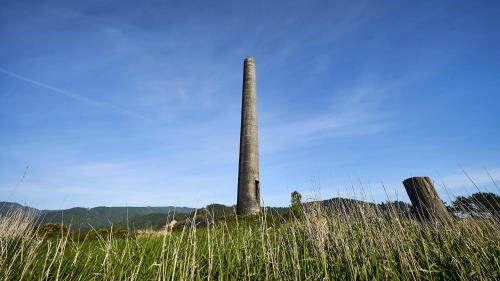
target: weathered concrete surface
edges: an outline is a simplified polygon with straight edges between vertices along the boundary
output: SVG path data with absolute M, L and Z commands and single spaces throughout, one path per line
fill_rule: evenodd
M 238 183 L 237 214 L 239 215 L 254 214 L 260 211 L 260 193 L 259 170 L 258 126 L 257 111 L 256 80 L 256 66 L 254 58 L 250 57 L 244 60 L 243 88 L 240 141 L 239 168 Z
M 403 184 L 412 203 L 412 207 L 420 219 L 435 219 L 443 221 L 447 221 L 451 219 L 451 217 L 443 202 L 440 198 L 435 189 L 432 180 L 428 177 L 412 177 L 403 181 Z

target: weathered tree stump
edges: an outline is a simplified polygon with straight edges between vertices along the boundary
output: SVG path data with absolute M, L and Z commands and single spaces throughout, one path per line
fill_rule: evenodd
M 413 210 L 420 220 L 428 220 L 433 219 L 443 221 L 449 221 L 451 217 L 446 207 L 435 190 L 432 180 L 428 177 L 411 177 L 402 182 L 411 201 Z

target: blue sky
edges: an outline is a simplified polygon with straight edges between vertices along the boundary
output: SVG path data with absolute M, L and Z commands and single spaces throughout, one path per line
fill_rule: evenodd
M 0 198 L 42 208 L 154 205 L 200 206 L 215 202 L 234 205 L 236 198 L 242 72 L 243 58 L 252 55 L 257 60 L 262 194 L 265 205 L 288 205 L 290 192 L 299 190 L 308 198 L 319 195 L 324 198 L 337 196 L 358 197 L 363 190 L 368 200 L 385 200 L 383 184 L 392 199 L 408 200 L 400 181 L 410 176 L 427 175 L 432 177 L 445 200 L 454 195 L 476 192 L 461 169 L 474 179 L 481 190 L 498 192 L 488 174 L 500 181 L 500 112 L 500 1 L 304 1 L 3 1 L 0 15 Z

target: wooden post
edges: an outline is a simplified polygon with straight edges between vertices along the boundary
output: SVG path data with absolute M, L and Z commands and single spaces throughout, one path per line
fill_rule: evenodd
M 413 209 L 419 218 L 424 220 L 433 219 L 444 221 L 448 221 L 451 218 L 446 207 L 435 190 L 432 180 L 428 177 L 411 177 L 402 182 L 411 201 Z

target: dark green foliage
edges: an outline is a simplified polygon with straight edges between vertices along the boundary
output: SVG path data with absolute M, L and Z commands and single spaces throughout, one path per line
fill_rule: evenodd
M 228 206 L 221 204 L 211 204 L 209 205 L 208 205 L 204 208 L 198 209 L 195 211 L 191 212 L 190 217 L 194 216 L 196 214 L 197 220 L 196 218 L 197 221 L 210 220 L 216 220 L 225 216 L 235 215 L 235 206 Z
M 273 215 L 280 216 L 288 215 L 290 211 L 290 208 L 288 207 L 263 207 L 262 210 L 267 212 L 268 213 Z
M 392 213 L 408 217 L 410 216 L 412 211 L 412 207 L 411 204 L 405 202 L 399 201 L 390 201 L 378 204 L 379 209 L 385 214 L 388 215 Z
M 453 201 L 452 205 L 452 209 L 454 212 L 470 214 L 474 216 L 481 216 L 481 213 L 488 213 L 494 216 L 500 216 L 500 196 L 493 193 L 478 192 L 473 194 L 470 196 L 459 196 Z
M 86 232 L 79 233 L 80 238 L 84 235 L 88 235 L 86 239 L 108 239 L 112 238 L 113 239 L 130 237 L 134 237 L 135 233 L 126 229 L 117 227 L 112 227 L 114 228 L 109 228 L 93 229 Z
M 144 229 L 158 230 L 162 229 L 168 223 L 174 219 L 178 221 L 184 221 L 188 214 L 161 213 L 153 213 L 149 214 L 140 216 L 136 216 L 120 222 L 115 225 L 121 228 L 135 230 L 146 230 Z
M 378 209 L 376 204 L 363 201 L 359 200 L 343 198 L 332 198 L 327 200 L 319 201 L 309 202 L 302 204 L 306 210 L 315 205 L 313 204 L 319 203 L 322 210 L 326 213 L 331 215 L 335 214 L 339 214 L 361 215 L 367 211 L 374 211 Z
M 453 201 L 452 206 L 452 210 L 458 212 L 466 212 L 477 211 L 476 207 L 471 198 L 463 196 L 459 196 Z
M 97 228 L 108 227 L 114 224 L 122 222 L 135 217 L 156 213 L 168 214 L 174 212 L 174 208 L 176 213 L 186 213 L 191 211 L 191 208 L 158 207 L 97 207 L 92 209 L 80 208 L 74 208 L 58 211 L 50 211 L 43 214 L 41 222 L 44 223 L 50 222 L 59 223 L 63 223 L 66 225 L 71 225 L 71 229 L 79 230 L 87 230 L 92 228 Z
M 298 218 L 303 216 L 302 196 L 298 191 L 295 191 L 291 193 L 291 205 L 290 207 L 292 212 L 294 216 Z
M 489 212 L 493 214 L 497 214 L 500 213 L 500 196 L 497 195 L 493 193 L 478 192 L 480 193 L 475 193 L 470 196 L 472 200 L 476 206 L 479 211 L 484 212 Z
M 138 230 L 145 230 L 149 229 L 154 230 L 160 230 L 164 228 L 166 224 L 175 219 L 177 222 L 175 229 L 181 228 L 186 224 L 187 220 L 195 220 L 197 224 L 197 227 L 204 227 L 208 222 L 225 221 L 236 221 L 235 216 L 235 206 L 228 206 L 221 204 L 211 204 L 203 208 L 197 209 L 188 214 L 160 213 L 156 213 L 130 218 L 127 220 L 122 221 L 115 225 L 120 228 L 129 229 L 133 231 Z M 284 217 L 288 217 L 289 208 L 281 208 L 267 207 L 262 209 L 265 211 L 271 216 Z
M 36 229 L 37 233 L 40 235 L 49 237 L 54 236 L 62 236 L 67 235 L 68 231 L 68 227 L 62 224 L 50 223 L 46 223 L 48 224 L 39 225 Z

